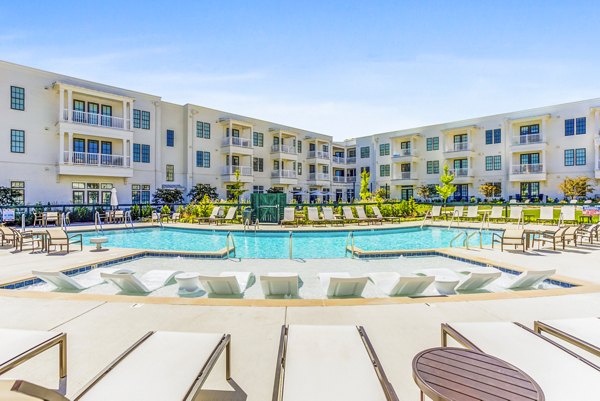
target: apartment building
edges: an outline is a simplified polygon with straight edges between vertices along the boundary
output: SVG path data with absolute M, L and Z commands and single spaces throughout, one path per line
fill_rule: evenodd
M 181 188 L 186 194 L 197 182 L 215 186 L 221 198 L 227 198 L 237 172 L 249 193 L 276 190 L 286 193 L 289 200 L 308 201 L 335 199 L 351 200 L 358 195 L 361 171 L 367 169 L 371 174 L 371 192 L 383 187 L 393 198 L 407 199 L 416 195 L 417 186 L 437 183 L 444 163 L 455 173 L 457 187 L 456 200 L 479 196 L 478 187 L 485 183 L 495 183 L 501 197 L 559 196 L 558 184 L 566 177 L 583 175 L 600 180 L 600 99 L 596 99 L 462 121 L 378 134 L 336 142 L 330 136 L 266 121 L 190 104 L 179 105 L 163 101 L 159 96 L 114 87 L 0 61 L 0 134 L 5 146 L 0 146 L 0 185 L 11 187 L 21 194 L 21 202 L 32 204 L 37 202 L 66 204 L 109 203 L 111 188 L 116 188 L 121 203 L 149 202 L 157 188 Z

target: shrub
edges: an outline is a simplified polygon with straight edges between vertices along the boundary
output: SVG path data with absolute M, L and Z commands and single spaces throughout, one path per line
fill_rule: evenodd
M 154 210 L 151 205 L 147 204 L 143 206 L 141 216 L 142 217 L 144 218 L 151 217 Z
M 141 210 L 139 205 L 133 205 L 130 210 L 132 220 L 136 220 L 140 218 L 141 214 Z
M 171 211 L 168 205 L 164 205 L 161 209 L 161 214 L 170 215 Z

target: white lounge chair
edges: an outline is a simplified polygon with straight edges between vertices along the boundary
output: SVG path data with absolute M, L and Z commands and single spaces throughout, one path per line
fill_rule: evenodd
M 284 211 L 284 215 L 283 218 L 280 223 L 282 226 L 285 225 L 289 225 L 298 226 L 298 223 L 296 218 L 295 217 L 295 208 L 293 207 L 285 207 Z
M 464 219 L 469 220 L 478 220 L 480 217 L 478 210 L 479 210 L 479 206 L 468 206 L 467 210 L 467 214 L 464 218 Z
M 389 296 L 409 296 L 422 294 L 435 280 L 435 276 L 402 275 L 396 272 L 378 272 L 368 274 L 368 278 L 382 291 Z
M 224 362 L 225 379 L 229 382 L 230 362 L 230 335 L 206 333 L 156 331 L 145 335 L 103 370 L 72 398 L 73 401 L 124 401 L 139 400 L 152 401 L 204 399 L 202 386 L 223 354 L 227 355 Z M 0 387 L 8 393 L 11 400 L 69 401 L 54 391 L 38 385 L 18 380 L 0 381 Z
M 237 206 L 233 206 L 229 208 L 225 217 L 216 217 L 214 220 L 218 226 L 218 224 L 223 224 L 227 222 L 231 222 L 235 220 L 238 207 Z
M 548 222 L 553 223 L 555 219 L 554 218 L 554 208 L 551 206 L 542 206 L 540 209 L 540 216 L 538 219 L 539 222 Z
M 441 216 L 442 210 L 442 206 L 438 205 L 434 205 L 426 214 L 423 221 L 424 221 L 428 218 L 431 218 L 432 222 L 436 218 L 440 218 Z
M 576 210 L 575 206 L 562 206 L 561 209 L 560 215 L 560 219 L 562 223 L 567 222 L 576 222 L 576 216 L 575 212 Z
M 521 206 L 510 206 L 509 211 L 509 216 L 505 219 L 508 221 L 517 221 L 517 224 L 522 224 L 523 222 L 523 207 Z
M 351 277 L 349 273 L 345 272 L 341 272 L 339 273 L 319 273 L 318 276 L 324 291 L 328 297 L 360 297 L 368 281 L 368 277 L 364 276 L 356 277 Z
M 511 322 L 490 322 L 486 323 L 451 323 L 442 325 L 442 346 L 448 345 L 446 336 L 451 336 L 464 346 L 495 356 L 515 366 L 525 372 L 537 382 L 543 391 L 547 401 L 577 400 L 590 400 L 598 398 L 598 383 L 599 373 L 597 369 L 561 349 L 532 331 L 527 330 Z
M 501 277 L 501 272 L 494 269 L 476 271 L 475 269 L 466 271 L 456 271 L 440 268 L 442 269 L 426 269 L 417 274 L 423 274 L 428 276 L 432 276 L 438 279 L 456 280 L 458 283 L 454 289 L 454 291 L 474 291 L 482 289 L 499 278 Z
M 501 206 L 492 206 L 491 212 L 489 216 L 489 220 L 491 221 L 504 219 L 503 218 L 503 207 Z
M 335 400 L 354 401 L 397 401 L 398 397 L 388 380 L 381 364 L 364 328 L 352 326 L 313 326 L 291 325 L 282 327 L 272 401 L 294 400 L 311 401 Z
M 328 222 L 325 220 L 320 218 L 319 213 L 317 207 L 309 207 L 307 208 L 308 216 L 308 221 L 314 226 L 322 224 L 326 224 Z
M 360 225 L 360 223 L 356 217 L 355 217 L 351 207 L 349 206 L 343 206 L 342 209 L 345 222 L 349 223 L 352 222 L 358 222 Z
M 456 219 L 460 219 L 463 217 L 464 211 L 464 206 L 455 206 L 452 213 L 452 217 Z
M 206 292 L 210 295 L 240 295 L 252 284 L 251 281 L 254 276 L 252 272 L 221 272 L 218 276 L 202 275 L 199 276 L 200 283 Z
M 173 279 L 176 274 L 181 273 L 181 271 L 167 270 L 150 270 L 142 275 L 139 279 L 132 273 L 126 273 L 122 274 L 116 273 L 100 273 L 100 277 L 120 288 L 123 292 L 130 293 L 149 293 L 165 286 Z
M 333 226 L 335 225 L 339 225 L 343 226 L 345 224 L 344 223 L 343 219 L 340 219 L 335 216 L 333 212 L 333 208 L 331 207 L 322 207 L 323 214 L 324 218 L 325 221 Z
M 218 217 L 222 210 L 221 206 L 214 206 L 209 217 L 198 217 L 195 219 L 199 224 L 203 222 L 208 222 L 209 226 L 212 222 L 216 222 L 217 217 Z
M 272 272 L 260 276 L 260 280 L 262 291 L 265 296 L 297 296 L 299 292 L 299 277 L 297 273 L 277 272 Z
M 383 219 L 378 217 L 368 217 L 363 206 L 357 206 L 355 207 L 359 221 L 366 221 L 372 224 L 378 223 L 381 224 L 383 223 Z
M 372 205 L 374 206 L 371 206 L 373 212 L 376 218 L 380 219 L 382 221 L 387 221 L 392 222 L 396 221 L 400 222 L 401 221 L 401 217 L 395 216 L 391 216 L 385 217 L 382 215 L 380 210 L 377 205 Z
M 132 270 L 124 268 L 97 268 L 83 274 L 71 276 L 68 276 L 62 272 L 31 271 L 33 275 L 42 280 L 55 286 L 58 290 L 65 291 L 81 291 L 94 286 L 104 283 L 105 279 L 101 277 L 101 273 L 121 274 L 125 273 L 132 274 Z
M 529 270 L 522 273 L 515 278 L 507 287 L 509 289 L 519 289 L 535 287 L 542 282 L 556 273 L 556 269 L 550 269 L 548 270 Z
M 594 363 L 600 368 L 600 319 L 596 317 L 591 318 L 581 318 L 552 320 L 534 321 L 534 330 L 538 333 L 549 337 L 552 336 L 553 341 L 557 339 L 579 347 L 575 352 Z

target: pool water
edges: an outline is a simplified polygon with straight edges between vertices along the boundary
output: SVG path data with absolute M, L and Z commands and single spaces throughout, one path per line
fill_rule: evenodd
M 201 252 L 213 252 L 225 248 L 227 232 L 165 227 L 143 229 L 106 231 L 102 235 L 108 238 L 107 247 L 136 248 L 140 249 Z M 449 247 L 450 241 L 461 231 L 473 232 L 478 230 L 452 229 L 437 227 L 412 228 L 404 228 L 354 231 L 354 243 L 356 248 L 368 251 L 432 249 Z M 349 231 L 339 231 L 293 232 L 293 257 L 306 259 L 339 258 L 345 257 L 345 249 Z M 232 232 L 236 247 L 236 256 L 243 258 L 289 258 L 289 232 L 275 232 L 271 231 L 249 232 Z M 485 246 L 491 244 L 492 231 L 482 231 L 482 241 Z M 89 239 L 98 236 L 95 232 L 83 233 L 84 243 L 91 246 Z M 475 235 L 471 240 L 471 246 L 478 246 L 479 240 Z

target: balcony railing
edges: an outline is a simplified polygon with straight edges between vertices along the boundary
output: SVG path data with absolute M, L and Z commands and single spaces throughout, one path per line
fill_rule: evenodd
M 410 172 L 399 172 L 395 177 L 395 179 L 406 180 L 416 179 L 416 177 Z
M 308 178 L 309 181 L 321 181 L 326 180 L 327 182 L 330 178 L 330 175 L 326 173 L 309 173 Z
M 327 161 L 330 157 L 330 153 L 329 152 L 319 151 L 309 151 L 308 154 L 308 158 L 312 158 L 327 159 Z
M 124 118 L 112 116 L 73 110 L 70 122 L 71 121 L 75 123 L 97 126 L 120 129 L 129 129 L 129 120 L 125 120 Z M 63 116 L 63 121 L 69 121 L 69 113 L 68 109 L 64 109 Z
M 345 157 L 341 156 L 333 156 L 332 159 L 333 162 L 339 164 L 345 164 L 346 162 L 346 161 Z
M 350 157 L 348 157 L 346 158 L 346 162 L 347 164 L 351 164 L 356 163 L 356 157 L 354 156 Z
M 454 175 L 456 177 L 465 177 L 472 176 L 472 170 L 468 168 L 458 168 L 450 170 L 450 173 Z
M 471 143 L 469 142 L 458 142 L 452 144 L 446 148 L 446 152 L 451 152 L 468 151 L 472 150 Z
M 279 152 L 293 155 L 297 154 L 296 147 L 294 146 L 282 144 L 276 144 L 271 146 L 271 152 Z
M 415 156 L 416 154 L 414 150 L 410 148 L 406 149 L 401 149 L 397 152 L 393 152 L 395 153 L 391 156 L 394 158 Z
M 235 146 L 247 148 L 252 148 L 252 143 L 250 139 L 238 137 L 225 137 L 227 138 L 223 138 L 222 145 L 223 146 Z
M 533 174 L 544 173 L 544 165 L 542 164 L 523 164 L 519 165 L 513 165 L 511 170 L 512 174 Z
M 514 136 L 512 141 L 513 145 L 519 145 L 534 144 L 543 143 L 544 141 L 544 136 L 540 133 L 536 134 L 533 134 Z
M 353 183 L 356 181 L 356 177 L 354 176 L 335 176 L 335 174 L 332 178 L 332 179 L 334 183 Z
M 67 164 L 91 166 L 110 167 L 130 167 L 130 159 L 128 156 L 108 154 L 91 153 L 83 152 L 77 152 L 65 151 L 64 154 L 63 162 Z
M 292 170 L 273 170 L 271 173 L 271 177 L 274 178 L 283 178 L 296 179 L 297 175 L 296 171 Z
M 234 175 L 236 171 L 239 171 L 241 176 L 252 176 L 253 174 L 253 170 L 251 166 L 223 166 L 222 171 L 222 175 Z

